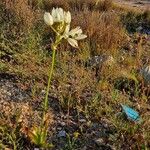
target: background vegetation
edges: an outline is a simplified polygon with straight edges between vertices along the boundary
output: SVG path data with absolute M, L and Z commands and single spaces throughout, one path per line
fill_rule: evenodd
M 52 7 L 61 7 L 72 14 L 72 27 L 81 26 L 88 38 L 81 42 L 79 50 L 72 48 L 66 43 L 59 46 L 57 53 L 56 65 L 51 88 L 49 95 L 49 109 L 48 124 L 49 130 L 47 142 L 53 144 L 53 149 L 112 149 L 123 150 L 132 149 L 147 150 L 150 146 L 150 117 L 149 113 L 150 109 L 150 90 L 149 86 L 140 73 L 141 68 L 150 64 L 150 38 L 146 31 L 150 29 L 150 13 L 148 10 L 143 12 L 139 11 L 133 11 L 129 9 L 115 5 L 111 0 L 105 0 L 97 2 L 93 0 L 34 0 L 30 1 L 26 0 L 1 0 L 0 3 L 0 85 L 0 105 L 1 110 L 0 117 L 0 149 L 10 149 L 17 150 L 34 148 L 39 146 L 33 144 L 30 134 L 30 129 L 39 125 L 41 113 L 42 113 L 41 104 L 44 96 L 47 79 L 48 68 L 51 61 L 51 52 L 50 45 L 54 36 L 52 31 L 44 24 L 43 15 L 45 11 L 51 11 Z M 125 104 L 132 107 L 139 112 L 142 119 L 140 124 L 127 119 L 123 116 L 120 104 Z M 28 95 L 25 100 L 19 101 L 19 97 L 11 98 L 7 92 L 3 97 L 4 91 L 1 90 L 5 86 L 11 88 L 11 85 L 20 93 Z M 65 137 L 59 137 L 60 131 L 65 132 Z

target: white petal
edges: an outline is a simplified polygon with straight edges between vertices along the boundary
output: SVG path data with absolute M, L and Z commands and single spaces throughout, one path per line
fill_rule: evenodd
M 62 14 L 63 16 L 63 12 L 64 12 L 62 8 L 58 8 L 59 14 Z
M 80 27 L 76 27 L 76 28 L 71 30 L 69 34 L 73 37 L 78 34 L 82 34 L 82 29 L 81 31 Z
M 80 29 L 75 33 L 78 34 L 82 34 L 82 29 Z
M 65 13 L 65 22 L 68 24 L 70 24 L 71 20 L 71 13 L 69 11 Z
M 58 11 L 60 11 L 59 8 L 55 8 L 57 9 L 53 8 L 51 13 L 53 18 L 53 21 L 56 22 L 60 22 L 61 20 L 60 12 Z
M 63 21 L 64 21 L 64 12 L 62 8 L 59 8 L 58 11 L 60 16 L 60 20 Z
M 64 34 L 65 35 L 63 35 L 66 40 L 69 36 L 70 24 L 68 24 L 65 29 Z
M 71 46 L 75 47 L 76 49 L 78 46 L 77 40 L 70 38 L 67 39 L 67 40 Z
M 57 16 L 56 13 L 56 9 L 54 8 L 53 7 L 51 14 L 55 23 L 56 19 Z
M 74 38 L 77 40 L 81 40 L 87 38 L 87 35 L 81 34 L 76 37 Z
M 69 33 L 70 28 L 70 24 L 69 24 L 66 26 L 65 33 Z
M 59 8 L 56 8 L 56 20 L 54 21 L 59 22 L 61 22 L 61 17 L 59 12 Z
M 45 12 L 44 16 L 44 20 L 47 25 L 53 25 L 53 17 L 49 14 L 51 13 Z

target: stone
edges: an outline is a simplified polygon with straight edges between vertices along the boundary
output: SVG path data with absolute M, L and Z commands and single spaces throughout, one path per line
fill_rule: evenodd
M 38 148 L 34 148 L 34 150 L 41 150 Z
M 136 30 L 137 32 L 141 32 L 143 29 L 143 27 L 141 26 L 137 27 Z
M 87 121 L 84 119 L 79 119 L 79 122 L 84 123 Z
M 141 69 L 141 74 L 144 79 L 146 83 L 146 84 L 150 84 L 150 65 L 148 66 L 147 66 Z
M 105 144 L 104 140 L 101 138 L 99 138 L 95 140 L 95 143 L 99 146 L 104 146 Z
M 88 62 L 88 65 L 94 67 L 98 65 L 103 65 L 101 64 L 109 65 L 113 65 L 115 62 L 115 58 L 114 60 L 113 56 L 105 55 L 101 55 L 99 56 L 95 56 L 90 58 Z
M 65 122 L 61 122 L 60 124 L 62 127 L 66 126 L 66 123 Z
M 59 131 L 59 132 L 57 136 L 60 137 L 66 137 L 66 131 L 63 130 Z

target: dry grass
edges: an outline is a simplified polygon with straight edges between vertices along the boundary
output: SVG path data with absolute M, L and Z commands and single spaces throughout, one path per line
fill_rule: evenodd
M 100 0 L 97 4 L 97 0 L 67 0 L 63 1 L 59 0 L 44 0 L 40 1 L 36 0 L 32 0 L 32 4 L 34 7 L 37 6 L 41 7 L 47 10 L 49 10 L 53 7 L 62 7 L 63 9 L 67 9 L 67 10 L 69 9 L 75 11 L 84 11 L 82 10 L 87 9 L 91 11 L 94 10 L 103 11 L 107 11 L 112 9 L 113 4 L 112 0 Z
M 14 17 L 13 19 L 16 19 L 16 23 L 21 27 L 25 27 L 27 29 L 31 28 L 31 26 L 32 28 L 35 21 L 35 13 L 32 9 L 31 6 L 28 5 L 28 1 L 26 0 L 14 0 L 16 1 L 10 0 L 3 0 L 3 4 L 5 8 L 5 12 L 6 18 L 8 17 L 9 19 L 8 21 L 12 20 L 12 17 Z
M 95 11 L 91 12 L 91 11 L 86 10 L 83 12 L 78 12 L 77 16 L 76 18 L 76 14 L 73 19 L 73 25 L 76 24 L 74 25 L 80 24 L 88 36 L 88 42 L 91 49 L 91 54 L 97 55 L 105 53 L 105 54 L 109 54 L 114 52 L 112 51 L 116 51 L 118 47 L 122 45 L 125 39 L 126 34 L 119 21 L 119 16 L 118 18 L 117 14 L 110 12 L 106 12 L 100 13 Z
M 47 72 L 51 59 L 51 52 L 50 45 L 53 35 L 49 28 L 43 25 L 43 9 L 49 11 L 54 7 L 61 7 L 66 10 L 70 10 L 72 14 L 72 27 L 81 26 L 84 32 L 89 37 L 80 43 L 80 49 L 77 50 L 64 43 L 58 47 L 56 65 L 49 97 L 50 105 L 54 111 L 54 127 L 58 125 L 59 119 L 63 119 L 62 114 L 67 118 L 67 128 L 68 134 L 77 129 L 80 133 L 78 148 L 82 150 L 81 145 L 87 146 L 91 144 L 96 135 L 91 135 L 87 134 L 86 129 L 91 127 L 94 123 L 103 124 L 104 119 L 107 123 L 101 130 L 108 128 L 113 126 L 113 131 L 107 135 L 107 142 L 113 145 L 117 149 L 139 149 L 146 148 L 150 145 L 149 140 L 149 95 L 149 87 L 144 82 L 143 78 L 139 75 L 139 71 L 142 66 L 149 64 L 150 58 L 149 44 L 146 36 L 139 34 L 130 35 L 125 28 L 129 25 L 135 25 L 139 18 L 144 20 L 142 23 L 147 26 L 147 22 L 150 20 L 148 11 L 142 14 L 136 13 L 134 16 L 127 10 L 116 9 L 111 0 L 100 1 L 96 6 L 94 0 L 65 0 L 67 1 L 57 0 L 53 1 L 49 0 L 38 1 L 34 0 L 30 3 L 26 0 L 3 0 L 0 4 L 1 5 L 0 12 L 1 16 L 0 21 L 0 29 L 1 33 L 0 42 L 0 70 L 2 73 L 13 74 L 19 78 L 23 85 L 25 81 L 29 83 L 27 87 L 31 93 L 31 99 L 28 107 L 32 110 L 31 114 L 36 111 L 38 114 L 42 114 L 40 109 L 35 110 L 38 104 L 42 102 L 42 98 L 39 95 L 45 87 L 47 79 Z M 129 105 L 139 111 L 143 121 L 141 124 L 137 124 L 124 118 L 120 113 L 121 109 L 120 105 L 121 103 Z M 19 130 L 14 130 L 14 143 L 21 147 L 26 146 L 31 149 L 35 147 L 26 136 L 27 133 L 22 134 Z M 0 148 L 5 145 L 11 148 L 16 145 L 10 144 L 8 137 L 10 137 L 7 131 L 12 130 L 11 121 L 6 129 L 0 128 L 3 132 L 0 135 L 0 141 L 3 145 L 0 144 Z M 107 58 L 113 58 L 113 61 L 106 60 L 95 65 L 88 63 L 96 57 L 94 56 L 103 56 Z M 70 129 L 69 119 L 74 121 L 74 128 Z M 84 124 L 79 123 L 80 117 L 88 121 Z M 51 131 L 55 133 L 54 138 L 56 138 L 55 128 Z M 21 107 L 26 104 L 17 103 Z M 50 133 L 48 141 L 50 141 L 52 135 Z M 132 26 L 135 31 L 136 26 Z M 19 142 L 23 140 L 23 145 Z M 15 129 L 18 127 L 16 122 Z M 17 138 L 22 140 L 16 141 Z M 28 146 L 25 142 L 29 142 Z M 27 117 L 23 120 L 28 120 Z

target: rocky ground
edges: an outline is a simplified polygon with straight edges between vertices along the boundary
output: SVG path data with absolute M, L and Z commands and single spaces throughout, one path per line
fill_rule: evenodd
M 68 117 L 58 106 L 57 101 L 54 97 L 49 97 L 50 104 L 52 109 L 50 110 L 51 116 L 50 120 L 52 124 L 51 128 L 50 126 L 50 131 L 51 137 L 50 141 L 55 145 L 54 150 L 59 150 L 66 145 L 66 142 L 68 145 L 68 138 L 72 138 L 75 132 L 79 133 L 78 132 L 82 130 L 83 138 L 82 136 L 80 140 L 80 135 L 76 141 L 80 146 L 79 150 L 80 149 L 85 150 L 89 149 L 92 150 L 98 150 L 103 149 L 110 150 L 114 149 L 113 146 L 110 135 L 114 133 L 115 132 L 115 128 L 110 124 L 108 120 L 103 118 L 100 123 L 95 122 L 95 123 L 88 122 L 83 116 L 79 116 L 79 118 L 76 118 L 72 112 Z M 39 93 L 39 98 L 32 98 L 31 86 L 28 86 L 23 83 L 21 83 L 19 79 L 12 75 L 6 74 L 0 74 L 0 108 L 1 112 L 0 115 L 4 118 L 9 120 L 12 116 L 16 115 L 18 115 L 18 123 L 21 123 L 23 128 L 21 129 L 24 135 L 24 128 L 33 126 L 31 124 L 35 123 L 38 124 L 40 116 L 40 105 L 38 105 L 38 101 L 43 98 L 44 89 L 41 93 Z M 16 121 L 12 119 L 11 123 Z M 8 116 L 11 116 L 9 119 Z
M 115 2 L 121 6 L 123 5 L 129 7 L 129 8 L 133 8 L 141 10 L 147 10 L 148 9 L 149 11 L 150 7 L 150 1 L 148 0 L 114 0 L 114 2 Z
M 69 149 L 66 145 L 68 146 L 71 138 L 71 147 L 78 147 L 75 149 L 84 150 L 115 150 L 115 141 L 118 142 L 115 138 L 120 136 L 116 134 L 116 128 L 110 122 L 107 118 L 102 118 L 98 122 L 94 121 L 92 122 L 88 120 L 81 114 L 79 116 L 75 115 L 78 112 L 71 111 L 69 115 L 60 108 L 59 102 L 56 96 L 51 94 L 49 96 L 49 104 L 51 109 L 49 111 L 50 117 L 50 131 L 49 129 L 50 134 L 49 141 L 55 145 L 54 150 L 60 150 L 63 146 L 65 150 Z M 41 113 L 41 101 L 44 99 L 45 91 L 44 89 L 39 92 L 37 97 L 34 97 L 33 85 L 23 81 L 14 75 L 12 75 L 5 73 L 0 73 L 0 116 L 5 119 L 13 119 L 8 116 L 14 116 L 15 114 L 19 115 L 18 122 L 22 124 L 23 127 L 31 127 L 34 123 L 39 125 Z M 140 0 L 142 1 L 130 0 L 132 1 L 120 0 L 113 0 L 120 5 L 124 5 L 128 7 L 137 9 L 142 10 L 150 9 L 150 1 Z M 148 30 L 145 31 L 145 28 L 140 27 L 139 31 L 141 35 L 144 33 L 148 34 L 144 38 L 145 41 L 148 41 L 144 48 L 149 50 L 150 45 L 150 31 Z M 79 133 L 78 137 L 75 142 L 77 144 L 73 146 L 74 133 Z M 131 51 L 135 49 L 131 44 L 127 45 L 127 50 Z M 119 148 L 125 150 L 131 146 L 129 145 L 122 145 L 125 147 Z M 122 134 L 121 140 L 124 141 L 126 140 Z M 146 58 L 145 62 L 150 62 L 150 60 Z M 0 125 L 4 121 L 0 119 Z M 148 75 L 150 76 L 150 71 L 147 71 Z M 97 56 L 93 59 L 97 61 Z M 119 111 L 121 112 L 121 107 Z M 149 51 L 147 52 L 149 55 Z M 11 121 L 11 123 L 15 121 Z M 133 144 L 131 141 L 131 145 Z M 79 135 L 82 134 L 82 136 Z

